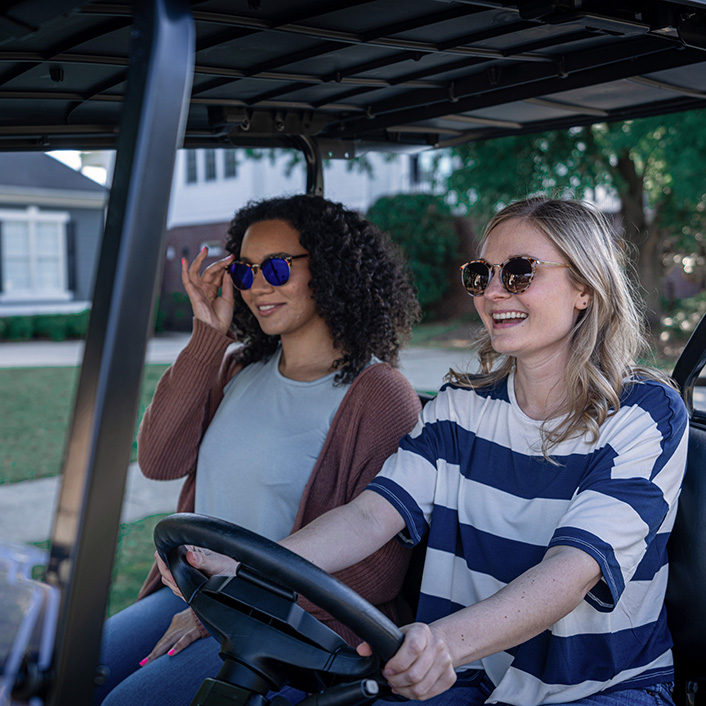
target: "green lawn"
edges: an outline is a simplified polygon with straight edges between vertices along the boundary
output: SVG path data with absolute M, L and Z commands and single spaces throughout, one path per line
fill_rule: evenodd
M 14 482 L 58 475 L 61 469 L 61 463 L 78 377 L 78 367 L 58 367 L 54 368 L 22 368 L 0 369 L 0 478 L 0 483 Z M 158 380 L 168 365 L 146 365 L 142 385 L 138 422 L 152 397 Z M 137 450 L 133 441 L 132 460 Z
M 134 602 L 152 564 L 155 549 L 153 539 L 154 526 L 166 515 L 155 515 L 133 523 L 121 525 L 116 559 L 113 568 L 113 578 L 109 592 L 108 611 L 109 616 L 118 612 Z M 35 578 L 39 578 L 43 573 L 43 567 L 37 567 L 33 574 Z M 46 541 L 35 544 L 43 549 L 48 549 L 50 543 Z
M 61 462 L 73 404 L 79 369 L 74 367 L 59 368 L 30 368 L 0 369 L 0 484 L 59 475 L 61 469 Z M 160 515 L 121 526 L 118 550 L 109 598 L 109 615 L 114 614 L 134 601 L 153 561 L 154 546 L 152 537 L 155 524 L 164 516 Z M 158 380 L 168 365 L 146 365 L 143 377 L 138 416 L 138 423 L 151 399 Z M 136 446 L 133 441 L 132 459 L 135 460 Z M 48 541 L 38 545 L 47 548 Z
M 121 525 L 117 556 L 114 566 L 113 579 L 109 595 L 108 614 L 112 615 L 134 602 L 152 564 L 155 549 L 153 539 L 153 530 L 158 521 L 167 515 L 158 515 L 149 517 L 137 522 Z

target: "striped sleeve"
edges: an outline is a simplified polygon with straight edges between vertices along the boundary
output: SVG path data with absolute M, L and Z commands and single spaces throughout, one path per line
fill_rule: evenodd
M 447 405 L 443 391 L 436 398 L 425 405 L 414 429 L 401 440 L 397 452 L 386 461 L 377 477 L 368 485 L 367 489 L 374 491 L 383 497 L 395 507 L 405 521 L 406 527 L 398 537 L 399 541 L 413 546 L 420 542 L 428 530 L 433 507 L 437 481 L 437 471 L 436 462 L 449 432 L 448 422 L 439 418 L 439 408 Z
M 554 532 L 550 546 L 565 545 L 575 546 L 589 553 L 601 566 L 603 579 L 586 599 L 599 610 L 612 610 L 638 568 L 656 575 L 662 564 L 646 567 L 651 557 L 662 557 L 664 553 L 648 551 L 653 545 L 665 539 L 671 529 L 685 466 L 688 425 L 686 411 L 677 393 L 658 383 L 645 382 L 632 385 L 621 407 L 598 442 L 589 471 L 584 478 L 571 504 Z

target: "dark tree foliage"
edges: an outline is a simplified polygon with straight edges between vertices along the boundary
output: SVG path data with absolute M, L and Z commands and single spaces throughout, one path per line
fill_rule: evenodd
M 366 214 L 368 219 L 389 235 L 405 252 L 417 291 L 419 303 L 423 308 L 439 299 L 448 289 L 448 280 L 445 275 L 449 261 L 457 256 L 458 239 L 454 226 L 454 218 L 449 207 L 441 197 L 428 194 L 402 194 L 394 196 L 381 198 L 372 205 Z

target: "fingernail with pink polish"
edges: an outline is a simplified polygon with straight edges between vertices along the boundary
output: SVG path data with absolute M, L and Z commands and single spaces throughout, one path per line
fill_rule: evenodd
M 142 660 L 142 661 L 139 662 L 139 666 L 141 667 L 146 665 L 148 663 L 149 659 L 149 657 L 147 657 Z
M 173 656 L 175 652 L 174 648 L 173 648 L 169 650 L 167 654 L 170 656 Z

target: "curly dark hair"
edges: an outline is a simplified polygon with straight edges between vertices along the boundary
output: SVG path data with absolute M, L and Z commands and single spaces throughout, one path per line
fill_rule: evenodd
M 229 227 L 225 245 L 228 251 L 238 256 L 245 232 L 252 224 L 266 220 L 283 220 L 299 232 L 301 245 L 309 252 L 310 284 L 317 311 L 329 327 L 334 343 L 345 353 L 333 364 L 339 371 L 335 379 L 339 383 L 350 383 L 373 356 L 397 366 L 400 346 L 409 336 L 412 326 L 419 318 L 419 306 L 401 251 L 376 227 L 353 211 L 318 196 L 298 195 L 251 202 L 237 212 Z M 235 306 L 232 327 L 237 339 L 245 344 L 240 355 L 241 362 L 247 364 L 272 355 L 280 338 L 263 333 L 253 313 L 246 306 Z

